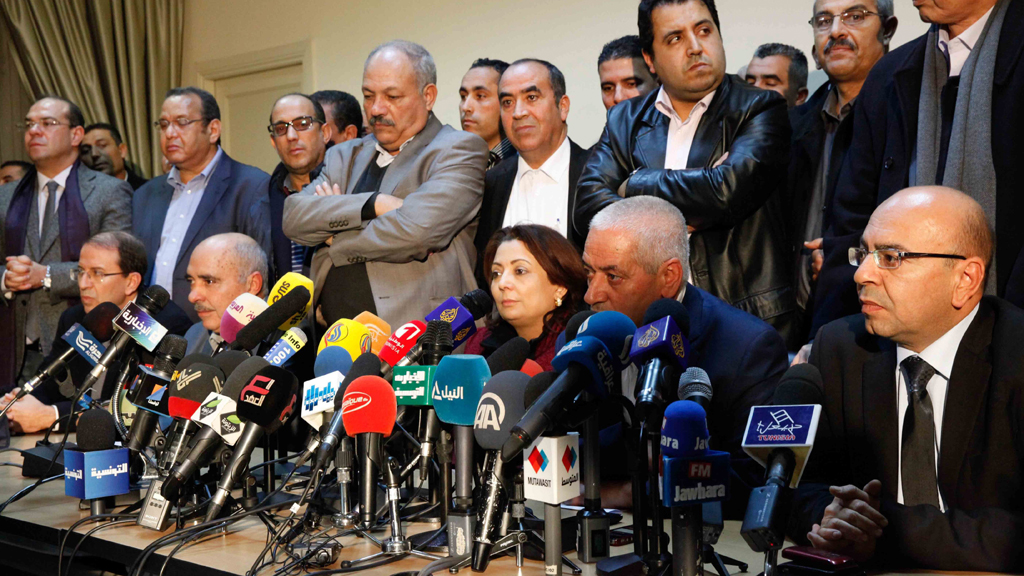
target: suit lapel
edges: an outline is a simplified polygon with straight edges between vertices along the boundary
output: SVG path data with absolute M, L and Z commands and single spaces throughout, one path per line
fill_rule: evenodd
M 351 161 L 352 171 L 347 177 L 346 194 L 352 194 L 354 189 L 376 154 L 375 140 L 372 136 L 368 136 L 361 145 L 358 151 L 355 151 L 353 160 Z
M 721 144 L 724 150 L 728 147 L 730 142 L 726 140 L 723 129 L 725 118 L 720 112 L 729 90 L 730 76 L 726 75 L 716 92 L 707 110 L 703 114 L 692 141 L 687 160 L 687 168 L 703 168 L 711 165 L 714 160 L 712 156 Z
M 569 217 L 571 223 L 573 213 L 576 201 L 576 190 L 577 184 L 588 159 L 589 155 L 588 151 L 579 146 L 570 139 L 570 156 L 568 190 L 567 199 L 568 204 L 566 213 Z M 569 240 L 582 247 L 583 238 L 578 236 L 573 226 L 570 223 L 569 230 Z
M 865 459 L 874 459 L 873 465 L 865 469 L 880 470 L 883 489 L 890 492 L 893 498 L 897 496 L 899 438 L 895 374 L 896 364 L 895 344 L 886 339 L 874 339 L 878 342 L 879 350 L 871 355 L 864 365 L 862 376 L 863 418 L 863 436 L 866 441 L 861 452 Z
M 383 194 L 392 194 L 399 183 L 403 181 L 409 171 L 415 165 L 420 153 L 434 138 L 440 130 L 442 126 L 439 120 L 431 113 L 426 125 L 398 155 L 386 171 L 381 183 L 379 192 Z
M 941 492 L 945 495 L 954 495 L 959 472 L 965 462 L 973 431 L 978 420 L 978 414 L 987 396 L 992 367 L 989 351 L 995 320 L 994 312 L 987 302 L 981 301 L 978 313 L 965 334 L 956 354 L 947 392 L 942 423 L 942 431 L 938 467 L 938 479 Z
M 920 96 L 922 87 L 923 64 L 927 45 L 927 34 L 909 54 L 904 64 L 894 74 L 894 86 L 900 106 L 904 136 L 904 146 L 909 158 L 916 148 L 916 136 Z
M 518 155 L 516 161 L 505 163 L 507 165 L 500 167 L 503 171 L 497 179 L 496 186 L 494 191 L 495 197 L 492 201 L 495 208 L 493 213 L 494 217 L 492 224 L 495 231 L 501 228 L 504 220 L 512 190 L 516 178 L 518 174 Z
M 38 192 L 34 192 L 31 197 L 28 215 L 27 230 L 25 237 L 24 253 L 31 257 L 34 261 L 39 262 L 42 258 L 42 252 L 40 248 L 39 221 Z
M 222 156 L 206 184 L 202 197 L 179 249 L 177 265 L 185 255 L 190 254 L 188 248 L 195 239 L 199 232 L 204 226 L 206 221 L 215 211 L 227 189 L 229 180 L 233 167 L 233 161 L 225 153 Z
M 636 142 L 636 152 L 639 156 L 643 168 L 664 169 L 665 163 L 665 152 L 667 144 L 668 120 L 666 117 L 663 127 L 662 123 L 645 123 L 637 133 Z M 662 114 L 655 110 L 655 114 Z

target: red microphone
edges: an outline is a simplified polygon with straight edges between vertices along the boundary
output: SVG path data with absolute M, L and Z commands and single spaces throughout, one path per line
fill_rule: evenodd
M 379 356 L 382 362 L 386 364 L 383 368 L 383 374 L 385 378 L 390 379 L 391 369 L 404 359 L 415 346 L 426 330 L 426 324 L 418 320 L 414 320 L 403 325 L 394 331 L 382 347 Z
M 534 376 L 544 371 L 543 367 L 542 367 L 535 361 L 531 359 L 527 359 L 524 363 L 520 369 L 520 371 L 526 374 L 532 378 Z
M 391 385 L 381 377 L 369 375 L 357 378 L 347 386 L 342 402 L 341 412 L 346 433 L 358 440 L 361 458 L 360 515 L 360 528 L 369 529 L 376 524 L 376 490 L 377 478 L 383 462 L 381 447 L 382 437 L 390 436 L 395 424 L 397 409 L 397 401 Z

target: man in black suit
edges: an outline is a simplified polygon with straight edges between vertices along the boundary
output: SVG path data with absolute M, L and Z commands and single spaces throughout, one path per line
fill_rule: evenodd
M 776 93 L 757 89 L 735 76 L 725 74 L 726 58 L 714 0 L 642 0 L 637 14 L 644 59 L 662 82 L 660 89 L 617 105 L 609 111 L 605 130 L 594 148 L 579 179 L 573 222 L 576 232 L 585 237 L 591 218 L 606 206 L 625 197 L 652 195 L 668 200 L 683 212 L 691 231 L 690 264 L 692 283 L 717 297 L 768 322 L 788 340 L 793 339 L 796 312 L 782 215 L 773 197 L 785 178 L 791 133 L 785 100 Z
M 876 64 L 862 89 L 854 124 L 852 143 L 836 186 L 831 229 L 824 234 L 824 263 L 815 295 L 814 331 L 826 322 L 855 312 L 857 302 L 850 267 L 845 264 L 847 248 L 855 246 L 874 208 L 904 187 L 939 184 L 963 190 L 983 205 L 998 238 L 987 294 L 999 295 L 1017 306 L 1024 304 L 1024 227 L 1019 226 L 1018 215 L 1024 212 L 1024 196 L 1018 192 L 1024 176 L 1020 127 L 1024 125 L 1024 59 L 1024 2 L 1001 0 L 952 0 L 940 3 L 928 0 L 916 4 L 922 20 L 932 23 L 929 32 L 891 52 Z
M 964 194 L 946 187 L 909 188 L 890 197 L 874 211 L 857 248 L 850 251 L 863 313 L 835 321 L 820 329 L 814 341 L 810 362 L 820 369 L 824 383 L 824 423 L 794 501 L 790 534 L 793 539 L 888 567 L 1007 572 L 1024 570 L 1024 500 L 1021 495 L 1024 482 L 1024 359 L 1019 349 L 1024 336 L 1024 312 L 998 297 L 984 296 L 994 239 L 982 206 Z
M 642 196 L 611 204 L 594 217 L 583 255 L 584 264 L 588 274 L 588 290 L 584 300 L 595 310 L 613 310 L 625 313 L 640 327 L 647 308 L 659 298 L 676 298 L 682 302 L 689 316 L 690 366 L 700 367 L 708 373 L 714 392 L 708 418 L 712 448 L 731 452 L 735 473 L 725 511 L 729 518 L 741 518 L 751 487 L 763 483 L 763 469 L 743 452 L 740 443 L 751 406 L 769 404 L 777 383 L 786 368 L 788 358 L 783 339 L 768 324 L 687 282 L 688 240 L 685 221 L 679 210 L 665 200 Z M 607 482 L 607 498 L 601 500 L 608 506 L 631 506 L 629 482 Z M 622 394 L 631 401 L 634 397 L 637 368 L 630 366 L 622 375 Z M 602 458 L 602 462 L 613 462 L 623 473 L 622 460 Z
M 42 365 L 49 365 L 70 347 L 62 337 L 72 325 L 82 321 L 89 312 L 102 302 L 111 302 L 121 308 L 137 297 L 147 266 L 147 256 L 142 242 L 127 232 L 102 232 L 89 239 L 82 248 L 76 272 L 81 302 L 65 310 L 60 316 L 50 354 L 43 361 Z M 12 429 L 25 433 L 32 433 L 47 429 L 59 418 L 66 417 L 71 410 L 71 402 L 62 395 L 57 379 L 49 379 L 15 404 L 8 413 Z M 184 335 L 191 323 L 186 313 L 171 301 L 154 318 L 167 329 L 169 334 Z M 92 366 L 82 357 L 76 354 L 67 366 L 67 372 L 76 389 L 83 383 Z M 102 380 L 90 393 L 95 400 L 108 400 L 115 386 Z M 16 389 L 3 398 L 4 404 L 20 390 Z
M 192 250 L 206 238 L 220 233 L 237 232 L 251 236 L 267 254 L 272 254 L 268 190 L 269 176 L 260 169 L 240 163 L 229 157 L 220 146 L 221 123 L 219 105 L 210 93 L 193 86 L 168 90 L 157 122 L 162 152 L 174 166 L 166 176 L 158 176 L 136 191 L 133 200 L 133 232 L 146 246 L 150 268 L 143 282 L 159 285 L 168 290 L 173 301 L 195 321 L 199 319 L 188 299 L 190 289 L 186 273 Z
M 582 248 L 583 238 L 573 230 L 570 220 L 575 199 L 576 185 L 587 158 L 587 151 L 568 139 L 566 121 L 571 103 L 565 92 L 565 79 L 560 70 L 549 62 L 535 59 L 521 59 L 511 64 L 501 76 L 498 86 L 501 121 L 506 135 L 518 154 L 505 159 L 486 173 L 485 190 L 475 242 L 477 250 L 477 275 L 482 287 L 490 286 L 481 269 L 486 246 L 495 230 L 521 223 L 546 225 L 556 230 Z
M 128 146 L 124 143 L 121 133 L 112 125 L 108 123 L 95 123 L 85 128 L 85 135 L 79 147 L 79 158 L 85 165 L 94 170 L 102 172 L 128 182 L 133 191 L 138 189 L 148 181 L 133 171 L 128 165 Z

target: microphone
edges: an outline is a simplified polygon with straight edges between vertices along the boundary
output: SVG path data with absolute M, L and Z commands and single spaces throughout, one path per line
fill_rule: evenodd
M 645 314 L 644 325 L 635 331 L 629 360 L 640 368 L 636 383 L 636 411 L 641 420 L 655 417 L 667 405 L 665 388 L 668 383 L 676 384 L 681 372 L 688 365 L 689 345 L 687 338 L 689 330 L 689 316 L 683 304 L 674 299 L 663 298 L 651 304 Z
M 245 424 L 229 461 L 210 501 L 205 520 L 209 522 L 217 518 L 235 485 L 247 475 L 252 452 L 263 435 L 274 433 L 291 414 L 295 406 L 297 383 L 295 376 L 283 368 L 269 365 L 259 370 L 242 389 L 237 404 L 237 415 Z M 300 286 L 283 297 L 279 302 L 284 302 L 293 294 L 306 289 Z
M 268 304 L 272 305 L 289 293 L 299 287 L 304 288 L 308 293 L 308 302 L 300 309 L 280 324 L 279 329 L 285 331 L 298 325 L 307 314 L 312 304 L 314 287 L 311 279 L 301 274 L 293 272 L 288 272 L 282 276 L 272 288 L 267 300 Z
M 77 450 L 65 450 L 64 460 L 65 470 L 65 495 L 90 501 L 91 515 L 105 514 L 108 507 L 113 506 L 113 496 L 129 493 L 129 479 L 128 448 L 115 448 L 116 428 L 113 416 L 107 411 L 100 409 L 92 409 L 84 411 L 79 418 L 77 430 Z
M 508 461 L 554 425 L 559 414 L 580 392 L 586 390 L 599 399 L 604 399 L 625 365 L 624 357 L 630 337 L 636 329 L 632 321 L 622 313 L 611 311 L 602 311 L 586 319 L 581 325 L 577 336 L 560 350 L 552 361 L 553 367 L 561 372 L 552 384 L 527 411 L 523 418 L 513 429 L 502 450 L 502 460 Z
M 207 357 L 203 361 L 221 369 L 225 377 L 229 377 L 237 368 L 240 365 L 251 357 L 248 353 L 237 350 L 226 350 L 212 357 Z
M 530 379 L 525 373 L 514 371 L 502 371 L 491 377 L 484 386 L 476 411 L 473 433 L 478 444 L 490 453 L 489 468 L 484 471 L 483 478 L 484 501 L 479 512 L 479 519 L 473 536 L 472 571 L 479 572 L 485 571 L 489 563 L 491 551 L 499 536 L 499 514 L 505 508 L 508 498 L 503 475 L 504 462 L 499 456 L 502 446 L 508 439 L 513 427 L 526 413 L 525 394 L 527 383 Z M 457 556 L 465 553 L 457 548 L 459 539 L 449 539 L 449 545 L 455 541 Z
M 168 334 L 160 343 L 156 350 L 152 369 L 140 366 L 140 378 L 128 392 L 126 397 L 136 408 L 128 438 L 128 449 L 134 452 L 141 452 L 151 441 L 159 420 L 159 415 L 145 405 L 145 399 L 151 395 L 158 389 L 169 385 L 176 365 L 181 361 L 187 348 L 187 342 L 182 336 Z
M 267 309 L 269 305 L 258 296 L 247 292 L 239 295 L 230 303 L 222 316 L 220 327 L 220 334 L 226 344 L 230 344 L 236 339 L 238 331 L 249 323 Z
M 680 400 L 686 400 L 696 402 L 707 412 L 710 408 L 711 401 L 713 397 L 713 388 L 708 375 L 704 370 L 698 367 L 692 367 L 685 370 L 679 379 L 679 384 L 677 390 L 677 395 Z
M 160 455 L 160 466 L 162 470 L 168 470 L 182 458 L 194 433 L 198 427 L 192 420 L 192 416 L 211 392 L 220 392 L 225 380 L 222 370 L 216 367 L 202 362 L 195 362 L 182 370 L 177 380 L 171 383 L 166 392 L 168 415 L 175 419 L 175 429 Z
M 318 353 L 314 365 L 314 376 L 319 377 L 335 371 L 339 372 L 343 375 L 347 374 L 353 364 L 353 360 L 351 356 L 343 347 L 331 346 Z
M 371 352 L 372 342 L 368 329 L 363 325 L 350 319 L 339 319 L 325 332 L 318 346 L 318 354 L 329 346 L 339 346 L 346 350 L 354 360 L 364 353 Z
M 775 564 L 775 555 L 783 545 L 793 489 L 797 487 L 815 440 L 824 400 L 822 378 L 818 368 L 810 364 L 798 364 L 789 368 L 781 378 L 772 400 L 772 406 L 756 406 L 751 408 L 742 446 L 747 454 L 766 467 L 765 485 L 754 489 L 750 495 L 741 533 L 753 551 L 767 553 L 766 566 Z
M 309 290 L 303 286 L 297 286 L 277 299 L 258 316 L 239 330 L 233 342 L 227 345 L 226 349 L 233 350 L 249 351 L 258 346 L 266 337 L 275 332 L 279 325 L 287 321 L 294 315 L 305 309 L 308 305 L 310 294 Z
M 506 342 L 494 351 L 486 360 L 488 366 L 492 375 L 508 370 L 520 370 L 528 360 L 530 352 L 530 345 L 528 341 L 521 337 L 517 336 Z
M 384 345 L 391 335 L 391 328 L 389 324 L 374 314 L 364 311 L 353 318 L 353 321 L 361 324 L 365 326 L 369 332 L 371 340 L 371 351 L 375 354 L 380 355 Z
M 672 509 L 672 522 L 673 572 L 678 575 L 689 576 L 703 573 L 703 504 L 722 501 L 726 498 L 730 467 L 729 453 L 708 449 L 709 436 L 705 411 L 699 404 L 689 401 L 675 401 L 666 408 L 661 431 L 662 474 L 661 492 L 662 504 Z
M 413 349 L 426 330 L 426 324 L 418 320 L 414 320 L 399 327 L 387 340 L 383 346 L 380 355 L 381 360 L 387 364 L 385 378 L 389 376 L 392 368 L 399 364 Z M 408 365 L 416 362 L 414 361 L 404 363 Z M 415 354 L 418 359 L 419 352 Z
M 519 370 L 524 373 L 528 376 L 532 377 L 544 371 L 542 367 L 538 363 L 531 359 L 527 359 Z
M 397 415 L 397 405 L 394 393 L 390 385 L 382 377 L 369 375 L 357 378 L 346 387 L 340 410 L 346 431 L 359 442 L 361 459 L 360 528 L 367 530 L 372 529 L 376 521 L 376 479 L 382 464 L 381 438 L 391 435 Z
M 564 346 L 566 342 L 575 338 L 582 323 L 591 316 L 597 313 L 595 310 L 585 310 L 577 313 L 569 319 L 564 330 L 559 335 L 556 339 L 555 348 L 560 349 Z
M 307 336 L 300 328 L 292 327 L 287 330 L 278 341 L 263 357 L 272 365 L 277 366 L 282 366 L 303 347 L 307 342 Z
M 334 415 L 318 449 L 315 462 L 311 470 L 311 475 L 326 467 L 331 459 L 340 440 L 346 435 L 347 427 L 342 416 L 344 397 L 348 385 L 358 379 L 365 376 L 379 376 L 381 364 L 379 358 L 371 352 L 363 355 L 356 359 L 334 398 Z
M 169 500 L 176 500 L 181 486 L 188 482 L 199 469 L 209 464 L 215 449 L 225 444 L 233 446 L 242 432 L 242 423 L 237 414 L 237 399 L 243 389 L 259 371 L 268 365 L 265 359 L 255 356 L 239 364 L 226 379 L 223 387 L 218 391 L 209 392 L 199 406 L 189 417 L 190 421 L 200 425 L 201 429 L 194 437 L 191 447 L 183 459 L 170 472 L 161 489 L 162 496 Z

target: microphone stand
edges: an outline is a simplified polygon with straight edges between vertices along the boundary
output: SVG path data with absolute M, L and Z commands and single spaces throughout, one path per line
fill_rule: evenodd
M 593 563 L 610 555 L 610 518 L 601 505 L 600 484 L 600 463 L 599 416 L 596 412 L 584 421 L 582 428 L 582 458 L 584 489 L 584 507 L 577 514 L 579 524 L 577 548 L 578 559 L 584 563 Z M 581 401 L 588 402 L 595 400 L 590 393 L 584 392 L 581 397 Z
M 445 525 L 449 520 L 449 513 L 447 504 L 452 501 L 452 471 L 451 458 L 453 450 L 452 437 L 448 432 L 442 429 L 439 434 L 436 446 L 436 455 L 440 471 L 437 475 L 440 492 L 437 508 L 437 520 L 440 525 Z M 448 532 L 425 531 L 409 537 L 416 549 L 447 553 L 450 551 Z M 436 420 L 436 413 L 430 411 Z M 435 474 L 431 469 L 431 477 Z

